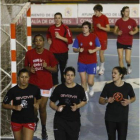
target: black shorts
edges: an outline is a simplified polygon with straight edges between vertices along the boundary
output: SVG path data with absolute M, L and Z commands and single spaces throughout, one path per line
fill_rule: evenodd
M 80 128 L 81 124 L 79 119 L 79 121 L 71 121 L 65 120 L 58 116 L 55 116 L 54 121 L 54 134 L 55 140 L 78 140 L 79 136 Z
M 132 45 L 124 45 L 118 42 L 117 43 L 117 49 L 127 49 L 131 50 L 132 49 Z

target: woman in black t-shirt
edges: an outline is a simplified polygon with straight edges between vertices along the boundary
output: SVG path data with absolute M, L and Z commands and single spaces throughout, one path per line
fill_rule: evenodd
M 128 119 L 129 104 L 135 101 L 135 94 L 131 85 L 130 84 L 123 81 L 122 80 L 124 76 L 127 72 L 126 68 L 116 67 L 114 67 L 112 72 L 112 76 L 113 82 L 106 84 L 100 96 L 99 101 L 100 104 L 104 105 L 107 103 L 108 103 L 106 108 L 105 117 L 105 122 L 108 135 L 108 140 L 116 140 L 116 130 L 118 133 L 118 140 L 126 140 L 127 135 Z
M 34 110 L 39 108 L 40 100 L 41 96 L 40 95 L 40 89 L 36 86 L 29 84 L 29 72 L 25 69 L 21 69 L 18 74 L 19 82 L 19 84 L 10 89 L 6 95 L 3 101 L 3 105 L 2 103 L 3 108 L 12 110 L 11 122 L 11 126 L 13 131 L 14 137 L 17 140 L 33 140 L 33 135 L 35 127 L 35 123 Z M 10 104 L 11 100 L 14 103 Z
M 79 85 L 74 82 L 75 74 L 75 69 L 72 67 L 67 67 L 64 72 L 65 84 L 61 84 L 57 86 L 54 90 L 50 99 L 50 106 L 53 110 L 57 110 L 56 111 L 54 119 L 54 132 L 55 140 L 78 140 L 80 129 L 81 124 L 80 123 L 80 113 L 79 109 L 85 105 L 87 101 L 85 93 L 83 87 Z M 56 101 L 60 101 L 59 102 L 56 106 Z

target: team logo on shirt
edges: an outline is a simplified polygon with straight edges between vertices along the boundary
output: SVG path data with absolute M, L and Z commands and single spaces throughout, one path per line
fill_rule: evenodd
M 26 100 L 22 100 L 21 103 L 21 105 L 24 109 L 25 107 L 26 109 L 28 104 Z
M 90 41 L 89 44 L 91 47 L 93 43 Z
M 131 29 L 131 25 L 130 26 L 129 24 L 128 29 Z
M 80 43 L 80 46 L 83 46 L 83 43 Z

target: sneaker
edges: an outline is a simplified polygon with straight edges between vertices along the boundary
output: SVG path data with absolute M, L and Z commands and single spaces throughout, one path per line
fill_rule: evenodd
M 92 97 L 94 94 L 94 90 L 90 90 L 89 93 L 90 96 Z
M 104 68 L 100 68 L 98 75 L 99 73 L 99 75 L 103 75 L 105 70 Z
M 48 140 L 47 130 L 45 129 L 43 129 L 42 132 L 42 140 Z
M 132 71 L 131 67 L 127 67 L 127 72 L 129 75 Z
M 86 99 L 87 97 L 87 101 L 88 103 L 89 99 L 87 91 L 85 91 Z
M 100 67 L 98 65 L 96 68 L 96 72 L 99 71 Z
M 34 133 L 37 129 L 38 124 L 39 120 L 39 119 L 38 116 L 35 122 L 35 128 Z

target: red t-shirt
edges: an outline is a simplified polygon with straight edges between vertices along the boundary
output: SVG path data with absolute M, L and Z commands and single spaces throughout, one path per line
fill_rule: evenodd
M 93 32 L 98 36 L 99 40 L 103 40 L 106 41 L 107 39 L 107 32 L 102 30 L 103 29 L 99 29 L 97 26 L 97 24 L 99 24 L 103 27 L 107 27 L 105 26 L 109 24 L 108 18 L 104 15 L 103 14 L 99 17 L 98 17 L 94 15 L 93 16 L 92 18 L 94 31 Z
M 131 18 L 130 18 L 126 21 L 125 21 L 121 18 L 119 19 L 118 19 L 115 25 L 116 26 L 118 26 L 119 30 L 123 31 L 122 32 L 122 35 L 118 35 L 117 41 L 122 44 L 125 45 L 132 45 L 133 39 L 133 35 L 130 35 L 129 32 L 131 31 L 137 26 L 136 21 Z
M 98 37 L 93 33 L 91 33 L 87 36 L 82 35 L 84 34 L 79 34 L 76 38 L 73 44 L 73 48 L 77 48 L 81 47 L 79 48 L 84 48 L 84 51 L 80 53 L 79 51 L 79 53 L 78 62 L 85 63 L 83 64 L 88 64 L 97 63 L 97 59 L 96 52 L 91 54 L 87 51 L 90 49 L 95 49 L 96 47 L 100 47 L 100 43 Z
M 54 25 L 50 26 L 48 29 L 47 36 L 47 40 L 49 37 L 52 41 L 52 44 L 50 46 L 50 51 L 54 53 L 63 53 L 68 52 L 69 48 L 68 50 L 68 44 L 72 44 L 73 42 L 72 38 L 72 34 L 68 27 L 69 26 L 67 26 L 63 24 L 60 25 L 62 26 L 57 27 Z M 61 40 L 56 38 L 55 36 L 55 32 L 57 32 L 62 36 L 68 39 L 68 43 L 65 42 Z
M 47 66 L 53 67 L 57 65 L 58 63 L 53 54 L 49 51 L 45 49 L 44 50 L 42 54 L 38 54 L 35 49 L 31 49 L 33 50 L 29 50 L 26 54 L 25 59 L 25 67 L 28 66 L 33 66 L 35 69 L 35 74 L 33 73 L 30 74 L 30 78 L 29 83 L 33 84 L 37 86 L 41 89 L 48 89 L 52 88 L 53 84 L 52 80 L 52 76 L 51 72 L 47 71 L 44 67 L 43 69 L 43 60 L 44 62 L 44 59 L 47 64 Z

